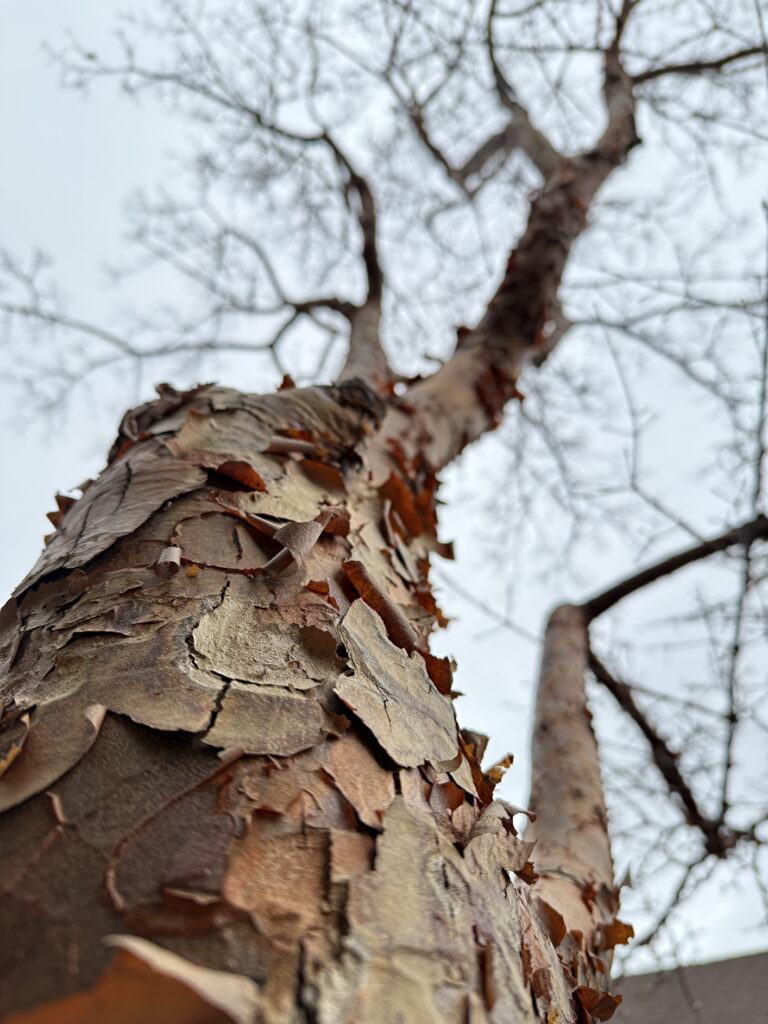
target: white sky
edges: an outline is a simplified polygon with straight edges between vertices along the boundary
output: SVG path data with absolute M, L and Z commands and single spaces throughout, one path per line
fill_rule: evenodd
M 57 258 L 63 288 L 95 317 L 109 309 L 100 263 L 121 257 L 121 202 L 135 187 L 162 179 L 177 127 L 148 103 L 141 107 L 117 99 L 109 89 L 95 89 L 88 100 L 59 89 L 56 74 L 41 49 L 42 38 L 56 42 L 68 26 L 97 47 L 125 3 L 114 0 L 5 0 L 0 21 L 0 132 L 4 155 L 0 168 L 0 243 L 20 256 L 39 244 Z M 67 490 L 99 471 L 124 407 L 136 399 L 129 389 L 116 386 L 114 400 L 80 401 L 66 417 L 53 423 L 33 419 L 21 430 L 16 424 L 18 393 L 0 380 L 0 430 L 0 478 L 4 483 L 0 514 L 0 595 L 9 592 L 37 558 L 56 490 Z M 438 641 L 439 653 L 452 653 L 460 663 L 456 686 L 467 693 L 457 707 L 463 725 L 491 733 L 494 757 L 513 750 L 516 762 L 505 784 L 509 798 L 521 804 L 526 800 L 528 761 L 528 715 L 536 666 L 536 645 L 491 627 L 491 621 L 454 593 L 444 590 L 443 605 L 457 620 Z M 498 460 L 499 440 L 491 436 L 478 446 L 458 469 L 451 471 L 445 497 L 453 500 L 445 514 L 441 536 L 458 541 L 458 565 L 437 570 L 453 573 L 462 586 L 497 602 L 505 589 L 503 570 L 488 561 L 482 519 L 470 502 Z M 704 891 L 678 923 L 682 960 L 711 959 L 766 947 L 765 933 L 747 928 L 757 922 L 754 891 L 735 876 L 714 904 L 712 889 Z M 514 609 L 523 626 L 537 633 L 548 608 L 564 599 L 582 597 L 618 574 L 609 557 L 595 561 L 593 581 L 580 592 L 560 593 L 543 584 L 526 590 Z M 246 372 L 235 365 L 221 383 L 241 385 Z M 675 604 L 674 594 L 658 592 L 656 614 Z

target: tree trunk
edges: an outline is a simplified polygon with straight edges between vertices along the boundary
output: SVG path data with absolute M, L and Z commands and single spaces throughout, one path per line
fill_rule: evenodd
M 435 536 L 435 475 L 407 438 L 415 414 L 404 405 L 381 424 L 383 405 L 364 384 L 352 381 L 332 388 L 290 389 L 262 398 L 206 386 L 180 395 L 171 389 L 125 417 L 108 467 L 75 504 L 60 497 L 56 531 L 37 565 L 2 611 L 1 665 L 7 672 L 0 790 L 2 875 L 2 1011 L 16 1021 L 406 1022 L 572 1021 L 610 1012 L 615 1001 L 598 1005 L 608 974 L 596 954 L 611 944 L 594 922 L 612 920 L 615 896 L 603 867 L 578 883 L 585 894 L 578 928 L 537 893 L 529 843 L 516 838 L 511 807 L 493 799 L 494 777 L 481 772 L 482 739 L 458 730 L 451 701 L 451 664 L 428 653 L 428 635 L 440 617 L 428 581 L 429 555 L 442 547 Z

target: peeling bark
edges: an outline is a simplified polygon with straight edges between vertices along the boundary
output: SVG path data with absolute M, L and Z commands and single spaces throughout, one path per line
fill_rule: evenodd
M 75 504 L 59 503 L 49 546 L 0 614 L 4 744 L 0 749 L 0 862 L 5 866 L 0 921 L 4 935 L 0 1012 L 31 1022 L 61 1018 L 146 1020 L 147 1007 L 178 995 L 176 1021 L 229 1020 L 269 1024 L 567 1022 L 607 1019 L 616 1002 L 605 993 L 608 964 L 600 955 L 621 939 L 604 825 L 562 799 L 563 822 L 537 789 L 540 880 L 531 864 L 532 846 L 516 837 L 512 808 L 492 798 L 499 772 L 482 773 L 482 743 L 460 732 L 453 712 L 450 663 L 429 654 L 429 634 L 441 618 L 427 579 L 431 553 L 451 554 L 436 536 L 436 474 L 472 441 L 497 425 L 524 366 L 550 351 L 560 278 L 595 192 L 636 142 L 630 84 L 609 52 L 606 97 L 609 124 L 593 151 L 545 166 L 546 178 L 494 297 L 475 329 L 460 328 L 455 354 L 441 370 L 397 399 L 378 335 L 381 295 L 372 193 L 339 151 L 337 157 L 357 198 L 369 289 L 364 306 L 344 310 L 351 324 L 349 361 L 339 384 L 254 396 L 205 385 L 182 394 L 164 385 L 156 399 L 125 416 L 107 468 Z M 586 715 L 580 669 L 582 620 L 567 627 L 553 619 L 552 629 L 569 639 L 573 687 L 543 671 L 541 707 L 553 707 L 552 690 L 564 686 L 576 717 Z M 575 761 L 597 756 L 581 723 Z M 568 857 L 577 881 L 559 875 Z
M 429 597 L 428 556 L 437 547 L 434 474 L 408 452 L 407 437 L 381 434 L 394 419 L 364 385 L 354 383 L 255 397 L 211 387 L 189 394 L 176 406 L 142 410 L 142 434 L 122 432 L 105 473 L 64 513 L 56 536 L 2 614 L 6 751 L 0 785 L 4 895 L 0 910 L 5 935 L 2 1010 L 30 1023 L 68 1012 L 87 1022 L 123 1000 L 126 1022 L 183 989 L 174 1021 L 500 1021 L 577 1020 L 580 1013 L 530 882 L 531 843 L 517 839 L 509 808 L 493 799 L 494 774 L 484 775 L 476 758 L 484 744 L 468 742 L 457 727 L 450 694 L 450 665 L 430 656 L 427 643 L 438 610 Z M 171 545 L 180 571 L 158 576 L 155 569 Z M 283 550 L 290 554 L 290 571 L 266 574 Z
M 355 383 L 254 398 L 215 387 L 196 391 L 172 408 L 142 409 L 142 432 L 122 432 L 105 473 L 63 514 L 57 534 L 2 614 L 6 753 L 2 763 L 2 932 L 15 938 L 4 946 L 2 1010 L 30 1023 L 68 1012 L 88 1021 L 124 1000 L 126 1021 L 183 989 L 175 1020 L 343 1021 L 534 1021 L 540 1019 L 543 968 L 526 966 L 520 950 L 535 950 L 535 962 L 548 964 L 547 1005 L 575 1021 L 573 1002 L 524 880 L 531 847 L 516 837 L 508 809 L 492 800 L 493 779 L 481 773 L 475 750 L 458 731 L 450 694 L 450 667 L 429 654 L 428 554 L 439 544 L 435 535 L 434 476 L 411 459 L 397 438 L 381 439 L 381 405 L 372 393 Z M 171 545 L 178 573 L 158 575 L 155 569 Z M 263 573 L 283 551 L 291 555 L 290 572 Z

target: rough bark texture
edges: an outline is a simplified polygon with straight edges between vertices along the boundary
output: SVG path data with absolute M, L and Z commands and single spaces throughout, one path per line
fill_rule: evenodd
M 0 614 L 0 669 L 4 670 L 0 794 L 3 897 L 0 903 L 2 1006 L 12 1021 L 257 1022 L 268 1024 L 566 1022 L 606 1019 L 612 1009 L 601 952 L 621 939 L 596 925 L 614 920 L 608 853 L 593 871 L 579 859 L 577 887 L 586 914 L 572 916 L 574 892 L 556 900 L 558 844 L 542 823 L 545 874 L 532 894 L 531 844 L 517 839 L 509 806 L 493 799 L 493 780 L 479 769 L 479 737 L 458 731 L 451 700 L 451 665 L 429 654 L 428 636 L 439 616 L 428 582 L 429 555 L 449 550 L 436 539 L 435 475 L 469 443 L 498 423 L 525 363 L 541 360 L 552 346 L 558 284 L 595 192 L 636 143 L 631 88 L 613 48 L 606 56 L 607 129 L 592 151 L 569 159 L 548 152 L 528 223 L 487 312 L 474 329 L 460 328 L 456 353 L 441 370 L 395 399 L 378 335 L 380 280 L 376 275 L 372 200 L 360 215 L 370 294 L 352 321 L 349 358 L 342 385 L 257 397 L 204 386 L 182 394 L 163 386 L 159 398 L 126 415 L 107 470 L 74 502 L 60 497 L 51 544 Z M 574 724 L 584 717 L 582 659 L 573 679 Z M 542 812 L 549 796 L 534 794 Z
M 2 915 L 2 1009 L 14 1021 L 75 1020 L 394 1021 L 574 1021 L 579 1011 L 530 895 L 530 844 L 516 839 L 509 810 L 492 797 L 493 782 L 479 770 L 476 747 L 457 728 L 450 695 L 450 664 L 429 654 L 426 642 L 437 613 L 427 579 L 428 555 L 435 547 L 434 474 L 405 454 L 404 442 L 376 431 L 382 409 L 373 393 L 355 384 L 252 397 L 213 387 L 180 396 L 175 406 L 146 407 L 124 426 L 110 465 L 59 518 L 57 533 L 2 615 L 5 698 L 0 853 L 4 867 Z

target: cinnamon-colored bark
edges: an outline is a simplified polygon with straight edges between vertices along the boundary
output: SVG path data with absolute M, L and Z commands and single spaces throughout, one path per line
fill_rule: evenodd
M 574 999 L 528 893 L 529 844 L 516 839 L 507 807 L 493 800 L 493 786 L 457 726 L 442 664 L 428 654 L 427 557 L 434 546 L 434 479 L 379 439 L 381 403 L 360 384 L 251 397 L 213 387 L 194 392 L 172 407 L 143 408 L 141 435 L 119 437 L 110 466 L 61 517 L 55 538 L 2 614 L 4 681 L 0 931 L 14 941 L 2 944 L 2 1011 L 15 1021 L 150 1021 L 153 1007 L 175 1005 L 169 1020 L 296 1021 L 538 1021 L 544 1006 L 574 1021 Z M 172 546 L 177 573 L 157 575 Z M 263 571 L 287 550 L 284 570 Z M 287 452 L 279 437 L 303 442 Z
M 430 655 L 429 555 L 444 548 L 435 534 L 435 473 L 499 421 L 523 367 L 549 349 L 562 272 L 596 191 L 636 142 L 630 83 L 609 51 L 606 81 L 607 128 L 592 151 L 558 162 L 538 155 L 545 179 L 492 302 L 474 329 L 460 329 L 455 354 L 441 370 L 396 400 L 378 335 L 382 278 L 376 254 L 375 209 L 369 188 L 330 139 L 349 189 L 357 193 L 368 293 L 363 307 L 343 310 L 351 322 L 349 359 L 340 385 L 254 397 L 210 386 L 162 397 L 127 416 L 106 470 L 73 506 L 58 511 L 51 543 L 0 616 L 4 743 L 0 756 L 2 923 L 2 1011 L 29 1023 L 56 1019 L 145 1021 L 158 1005 L 176 1005 L 171 1021 L 304 1022 L 521 1022 L 606 1019 L 615 1004 L 602 990 L 608 974 L 597 953 L 622 940 L 618 921 L 592 913 L 613 903 L 605 826 L 554 793 L 553 817 L 538 790 L 541 880 L 532 895 L 531 845 L 516 838 L 508 806 L 493 799 L 494 780 L 477 763 L 481 745 L 459 731 L 452 708 L 449 666 Z M 560 901 L 556 868 L 568 851 L 585 913 L 577 915 L 571 888 Z M 579 627 L 566 625 L 568 657 L 581 657 Z M 545 707 L 560 682 L 542 675 Z M 535 128 L 520 121 L 517 141 L 535 138 Z M 561 762 L 542 776 L 545 784 L 568 771 Z M 597 756 L 585 737 L 576 761 Z

